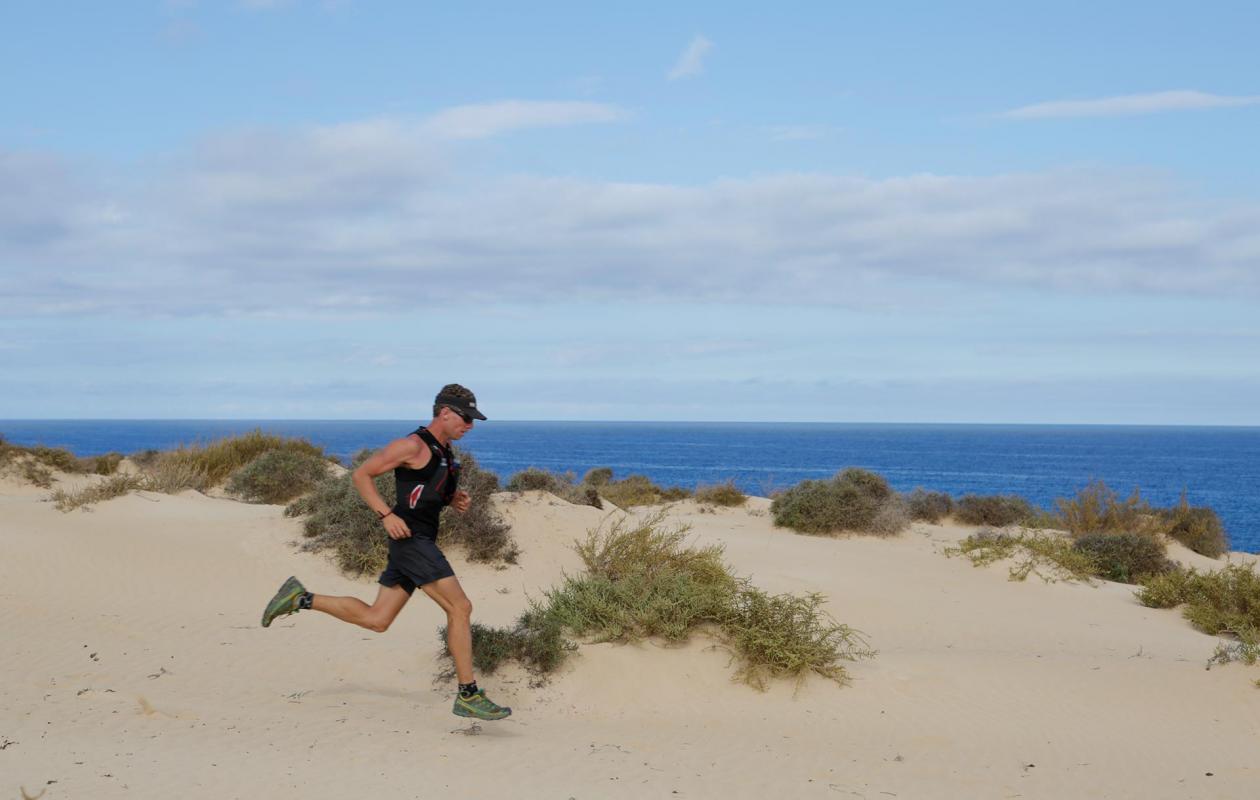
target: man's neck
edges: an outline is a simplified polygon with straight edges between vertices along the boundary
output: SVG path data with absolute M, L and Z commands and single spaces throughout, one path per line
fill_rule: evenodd
M 435 439 L 444 447 L 449 447 L 450 439 L 449 434 L 442 429 L 442 426 L 431 423 L 425 427 Z

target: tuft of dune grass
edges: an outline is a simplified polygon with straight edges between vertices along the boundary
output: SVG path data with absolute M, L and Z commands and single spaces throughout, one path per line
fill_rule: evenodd
M 713 485 L 703 485 L 696 488 L 695 499 L 698 503 L 726 507 L 736 507 L 743 506 L 747 500 L 747 495 L 735 485 L 733 479 Z
M 694 547 L 687 543 L 688 528 L 665 528 L 660 514 L 638 521 L 623 519 L 593 530 L 574 546 L 586 568 L 584 575 L 570 576 L 538 600 L 509 628 L 473 627 L 474 663 L 487 672 L 511 660 L 518 661 L 541 677 L 553 672 L 577 646 L 566 635 L 597 641 L 635 642 L 651 636 L 678 643 L 699 632 L 714 636 L 731 654 L 737 665 L 734 678 L 762 690 L 775 678 L 802 679 L 814 673 L 843 685 L 849 677 L 840 662 L 874 656 L 860 633 L 836 621 L 824 610 L 822 595 L 767 594 L 731 572 L 718 546 Z

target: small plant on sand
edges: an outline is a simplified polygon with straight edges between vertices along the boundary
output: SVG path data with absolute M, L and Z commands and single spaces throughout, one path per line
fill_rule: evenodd
M 1062 580 L 1091 582 L 1097 568 L 1091 556 L 1074 548 L 1072 540 L 1064 536 L 1040 531 L 1027 531 L 1015 534 L 985 529 L 960 541 L 959 546 L 945 549 L 946 556 L 964 555 L 977 567 L 1012 558 L 1016 561 L 1009 569 L 1009 580 L 1024 581 L 1031 573 L 1047 582 Z
M 904 502 L 880 475 L 863 469 L 849 468 L 828 480 L 806 480 L 777 496 L 772 502 L 771 511 L 776 526 L 787 527 L 802 533 L 817 534 L 830 534 L 844 531 L 880 535 L 896 534 L 910 523 Z
M 1132 584 L 1140 582 L 1144 579 L 1168 571 L 1173 566 L 1166 556 L 1166 546 L 1158 536 L 1135 533 L 1090 533 L 1078 537 L 1073 545 L 1074 549 L 1088 556 L 1094 563 L 1096 575 L 1107 580 Z
M 617 521 L 607 528 L 593 530 L 576 548 L 588 571 L 583 576 L 571 576 L 532 606 L 513 628 L 474 632 L 474 659 L 479 648 L 485 652 L 485 662 L 516 658 L 543 675 L 558 666 L 574 646 L 564 639 L 563 633 L 598 641 L 635 641 L 654 636 L 673 642 L 683 641 L 696 631 L 710 629 L 738 662 L 736 678 L 763 689 L 772 678 L 789 677 L 801 680 L 811 671 L 843 684 L 848 677 L 838 661 L 873 656 L 859 633 L 834 621 L 823 609 L 821 596 L 768 595 L 735 576 L 722 561 L 720 547 L 693 548 L 686 545 L 687 528 L 666 530 L 659 515 L 639 522 Z
M 917 486 L 913 491 L 905 496 L 906 506 L 911 519 L 918 521 L 924 521 L 935 524 L 951 514 L 953 510 L 953 499 L 946 493 L 929 491 Z
M 330 464 L 326 457 L 294 448 L 267 450 L 232 474 L 226 485 L 227 491 L 251 502 L 270 504 L 284 504 L 312 490 L 319 482 L 328 477 Z
M 279 450 L 303 453 L 327 459 L 323 449 L 302 439 L 292 439 L 266 434 L 257 429 L 249 433 L 226 438 L 204 446 L 182 447 L 159 455 L 153 468 L 154 472 L 163 474 L 162 485 L 174 487 L 178 478 L 186 479 L 190 483 L 175 490 L 189 489 L 202 490 L 221 485 L 234 472 L 268 451 Z
M 612 468 L 608 467 L 598 467 L 590 469 L 583 477 L 582 483 L 590 486 L 599 487 L 605 486 L 612 480 L 614 472 Z
M 1184 493 L 1177 505 L 1162 511 L 1163 518 L 1167 535 L 1197 553 L 1213 558 L 1218 558 L 1228 550 L 1228 539 L 1219 518 L 1213 509 L 1206 507 L 1196 507 L 1190 506 Z
M 68 492 L 58 489 L 53 492 L 51 498 L 58 510 L 66 512 L 127 494 L 134 490 L 146 488 L 144 477 L 127 474 L 119 474 L 108 477 L 101 481 L 93 483 L 78 491 Z
M 747 500 L 747 495 L 735 485 L 732 479 L 725 482 L 713 485 L 702 485 L 697 488 L 695 494 L 695 500 L 699 503 L 710 505 L 728 507 L 736 507 L 744 505 Z
M 72 474 L 87 474 L 110 475 L 114 473 L 122 459 L 121 454 L 111 453 L 99 456 L 80 458 L 65 449 L 42 446 L 26 447 L 9 443 L 0 435 L 0 473 L 12 473 L 41 488 L 50 488 L 54 479 L 54 471 Z
M 1036 510 L 1027 500 L 1016 495 L 965 495 L 956 502 L 953 515 L 955 520 L 965 525 L 982 525 L 996 527 L 1005 527 L 1013 525 L 1021 525 L 1036 517 Z
M 1165 526 L 1160 517 L 1143 499 L 1136 488 L 1128 498 L 1123 500 L 1102 481 L 1098 480 L 1090 483 L 1073 498 L 1056 500 L 1056 527 L 1078 536 L 1090 534 L 1141 534 L 1156 535 L 1162 532 Z
M 341 569 L 354 575 L 381 571 L 387 559 L 389 538 L 382 528 L 380 520 L 362 500 L 352 482 L 352 474 L 323 479 L 311 493 L 291 503 L 285 510 L 285 516 L 304 517 L 304 533 L 309 538 L 303 549 L 311 551 L 330 550 Z M 472 497 L 471 509 L 463 516 L 448 508 L 442 511 L 439 545 L 456 544 L 464 548 L 471 561 L 515 561 L 518 551 L 510 536 L 510 526 L 494 511 L 490 495 L 498 488 L 498 479 L 492 474 L 481 470 L 472 456 L 456 448 L 455 452 L 461 463 L 460 487 Z M 375 485 L 383 500 L 392 506 L 396 501 L 396 485 L 392 471 L 375 478 Z M 365 449 L 353 459 L 356 468 L 372 454 Z
M 1260 578 L 1253 565 L 1234 563 L 1210 572 L 1201 573 L 1194 569 L 1170 571 L 1148 579 L 1137 593 L 1138 601 L 1149 607 L 1170 608 L 1184 604 L 1183 615 L 1195 627 L 1209 634 L 1232 634 L 1245 642 L 1260 643 Z
M 597 508 L 602 508 L 597 486 L 584 484 L 578 485 L 574 484 L 574 475 L 570 473 L 558 473 L 535 467 L 530 467 L 511 476 L 506 487 L 508 491 L 518 492 L 534 490 L 545 491 L 576 505 L 588 505 Z
M 605 483 L 596 485 L 600 496 L 620 508 L 629 508 L 635 506 L 652 505 L 684 499 L 693 495 L 687 489 L 680 487 L 661 487 L 655 484 L 647 477 L 643 475 L 632 474 L 621 480 L 609 480 Z

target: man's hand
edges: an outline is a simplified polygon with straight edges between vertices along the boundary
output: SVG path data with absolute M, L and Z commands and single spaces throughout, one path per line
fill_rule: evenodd
M 471 498 L 469 494 L 462 490 L 458 490 L 455 495 L 450 505 L 460 514 L 467 512 L 471 504 Z
M 408 538 L 412 535 L 410 530 L 404 521 L 395 514 L 391 513 L 381 520 L 390 538 L 396 540 Z

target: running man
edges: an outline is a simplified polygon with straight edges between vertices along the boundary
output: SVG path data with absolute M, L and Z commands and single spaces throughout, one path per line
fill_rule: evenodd
M 444 386 L 435 398 L 432 422 L 376 452 L 353 472 L 353 484 L 366 503 L 378 516 L 390 539 L 388 563 L 378 582 L 382 585 L 372 606 L 354 597 L 336 597 L 311 593 L 293 576 L 287 580 L 266 607 L 260 624 L 267 628 L 275 618 L 309 608 L 377 632 L 385 632 L 418 587 L 447 613 L 448 647 L 454 661 L 458 682 L 453 714 L 489 721 L 509 717 L 511 709 L 493 703 L 477 685 L 473 671 L 470 623 L 472 606 L 447 560 L 436 544 L 441 508 L 450 504 L 458 513 L 466 513 L 472 500 L 467 492 L 458 489 L 459 464 L 449 446 L 473 428 L 474 419 L 487 419 L 477 408 L 475 394 L 457 383 Z M 397 502 L 391 508 L 378 493 L 372 479 L 393 469 L 397 486 Z

